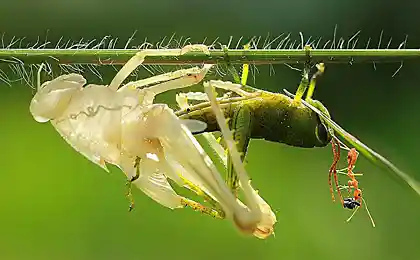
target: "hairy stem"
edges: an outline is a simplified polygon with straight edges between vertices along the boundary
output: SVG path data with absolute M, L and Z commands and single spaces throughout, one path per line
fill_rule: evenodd
M 225 63 L 228 56 L 230 64 L 282 64 L 287 63 L 294 64 L 303 63 L 308 60 L 308 54 L 312 62 L 341 63 L 380 62 L 400 62 L 406 60 L 420 58 L 420 49 L 315 49 L 310 51 L 293 49 L 265 50 L 258 49 L 254 50 L 234 49 L 225 50 L 219 49 L 210 50 L 210 56 L 200 51 L 192 51 L 180 56 L 172 56 L 164 55 L 165 51 L 181 51 L 181 49 L 161 49 L 162 55 L 147 56 L 142 64 L 171 65 L 191 64 L 192 65 Z M 54 64 L 85 64 L 108 65 L 123 65 L 140 50 L 132 49 L 0 49 L 0 63 L 14 64 L 12 63 L 35 64 L 47 63 Z

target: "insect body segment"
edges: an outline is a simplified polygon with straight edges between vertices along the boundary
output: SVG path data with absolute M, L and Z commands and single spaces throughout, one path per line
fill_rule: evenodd
M 239 106 L 234 112 L 230 125 L 233 130 L 233 139 L 235 140 L 238 151 L 242 151 L 240 154 L 241 161 L 243 162 L 245 157 L 245 153 L 249 144 L 251 131 L 252 127 L 253 115 L 250 107 L 246 106 Z M 228 158 L 228 168 L 227 181 L 229 186 L 236 195 L 239 188 L 239 181 L 238 177 L 234 172 L 233 164 L 232 163 L 230 155 Z
M 343 207 L 347 209 L 355 209 L 356 207 L 360 207 L 361 205 L 362 204 L 358 202 L 358 201 L 353 198 L 348 198 L 344 199 L 343 203 Z
M 362 198 L 361 200 L 362 192 L 360 188 L 359 190 L 359 184 L 356 178 L 355 179 L 355 174 L 353 173 L 353 169 L 357 160 L 358 154 L 355 148 L 351 148 L 349 152 L 347 157 L 348 165 L 347 174 L 350 179 L 348 182 L 348 185 L 349 193 L 351 189 L 354 189 L 353 196 L 354 196 L 354 200 L 359 202 L 361 206 L 362 202 Z
M 362 197 L 362 191 L 359 186 L 359 182 L 356 178 L 356 175 L 361 175 L 353 172 L 358 156 L 358 151 L 354 148 L 350 149 L 339 141 L 335 136 L 331 142 L 334 158 L 329 173 L 329 182 L 330 190 L 332 197 L 333 201 L 335 201 L 334 196 L 334 192 L 331 181 L 331 175 L 334 174 L 335 184 L 337 193 L 343 206 L 343 208 L 352 210 L 354 209 L 353 213 L 347 221 L 350 221 L 359 208 L 361 207 L 364 200 Z M 340 158 L 340 153 L 341 147 L 348 150 L 347 157 L 347 166 L 343 169 L 337 170 L 337 166 L 339 162 Z M 348 177 L 347 185 L 340 185 L 338 179 L 337 172 Z M 341 191 L 343 190 L 347 190 L 351 197 L 343 199 Z M 375 226 L 373 219 L 369 211 L 365 205 L 365 207 L 367 212 L 371 220 L 373 226 Z
M 238 97 L 219 101 L 225 117 L 232 118 L 239 115 L 236 111 L 240 111 L 242 107 L 246 107 L 251 114 L 253 119 L 249 129 L 251 138 L 262 139 L 269 141 L 284 143 L 293 146 L 306 148 L 323 147 L 329 144 L 331 136 L 325 134 L 325 131 L 321 132 L 322 130 L 321 122 L 318 116 L 304 106 L 293 102 L 293 100 L 281 94 L 268 92 L 265 91 L 260 93 L 256 93 L 249 97 Z M 197 105 L 176 112 L 177 116 L 182 119 L 194 119 L 206 122 L 208 127 L 207 132 L 219 131 L 214 114 L 206 101 Z M 214 84 L 215 88 L 219 85 Z

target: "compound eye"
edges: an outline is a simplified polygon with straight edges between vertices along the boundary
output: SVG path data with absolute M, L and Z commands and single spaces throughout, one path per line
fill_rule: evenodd
M 320 142 L 325 144 L 329 142 L 329 133 L 326 127 L 323 123 L 319 123 L 316 128 L 316 135 L 318 139 Z

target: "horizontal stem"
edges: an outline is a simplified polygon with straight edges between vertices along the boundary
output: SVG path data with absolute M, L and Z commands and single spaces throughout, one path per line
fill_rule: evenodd
M 420 58 L 420 49 L 318 49 L 309 51 L 292 49 L 264 50 L 259 49 L 255 50 L 231 49 L 228 53 L 230 63 L 235 64 L 242 64 L 246 63 L 257 64 L 294 64 L 306 62 L 309 54 L 313 62 L 340 63 L 383 62 L 398 62 L 410 59 Z M 123 64 L 139 50 L 133 49 L 0 49 L 0 64 L 9 63 L 40 64 L 46 62 L 52 64 L 86 64 L 109 65 L 119 65 Z M 227 55 L 222 49 L 210 50 L 210 55 L 197 51 L 192 51 L 180 56 L 156 55 L 146 57 L 144 64 L 169 65 L 175 65 L 190 64 L 194 65 L 205 64 L 215 64 L 227 62 Z M 171 49 L 171 51 L 181 51 L 181 49 Z

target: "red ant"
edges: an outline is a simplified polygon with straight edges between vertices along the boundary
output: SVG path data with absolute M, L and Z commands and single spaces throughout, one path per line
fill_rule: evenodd
M 337 165 L 340 159 L 340 150 L 341 148 L 339 139 L 334 138 L 331 142 L 334 156 L 333 162 L 330 168 L 329 173 L 329 182 L 330 190 L 332 197 L 333 201 L 335 201 L 331 178 L 333 173 L 334 175 L 335 184 L 337 188 L 337 192 L 340 198 L 342 204 L 344 208 L 351 209 L 356 209 L 347 221 L 350 221 L 356 212 L 362 205 L 362 201 L 364 201 L 362 197 L 362 192 L 359 187 L 359 183 L 353 170 L 355 166 L 358 156 L 358 151 L 354 148 L 349 149 L 343 144 L 345 149 L 348 150 L 347 161 L 347 175 L 350 179 L 347 187 L 340 186 L 338 182 L 337 172 Z M 347 188 L 350 194 L 353 188 L 353 197 L 347 198 L 343 200 L 340 189 Z M 375 228 L 375 224 L 366 206 L 365 207 L 373 225 Z M 346 174 L 342 170 L 338 170 L 338 172 Z
M 338 195 L 340 199 L 342 205 L 345 205 L 345 201 L 343 200 L 337 175 L 337 165 L 340 159 L 340 152 L 341 148 L 339 140 L 334 138 L 331 142 L 334 156 L 333 162 L 330 168 L 329 173 L 329 183 L 331 196 L 333 201 L 335 201 L 334 192 L 332 184 L 332 176 L 334 173 L 334 179 L 337 190 Z M 353 168 L 354 168 L 358 157 L 358 153 L 355 148 L 350 148 L 347 157 L 348 168 L 347 166 L 347 175 L 350 179 L 348 182 L 348 190 L 350 194 L 353 187 L 354 190 L 354 201 L 358 201 L 361 206 L 361 191 L 358 186 L 358 182 L 353 172 Z M 347 203 L 350 199 L 346 199 Z
M 348 165 L 347 171 L 347 175 L 350 179 L 348 182 L 348 189 L 350 194 L 351 192 L 351 188 L 355 189 L 354 190 L 353 194 L 354 200 L 359 202 L 359 203 L 361 207 L 362 202 L 361 195 L 362 197 L 362 192 L 359 188 L 357 179 L 355 178 L 355 174 L 353 173 L 353 169 L 355 166 L 356 160 L 357 162 L 358 153 L 355 148 L 351 148 L 348 153 L 347 159 Z

